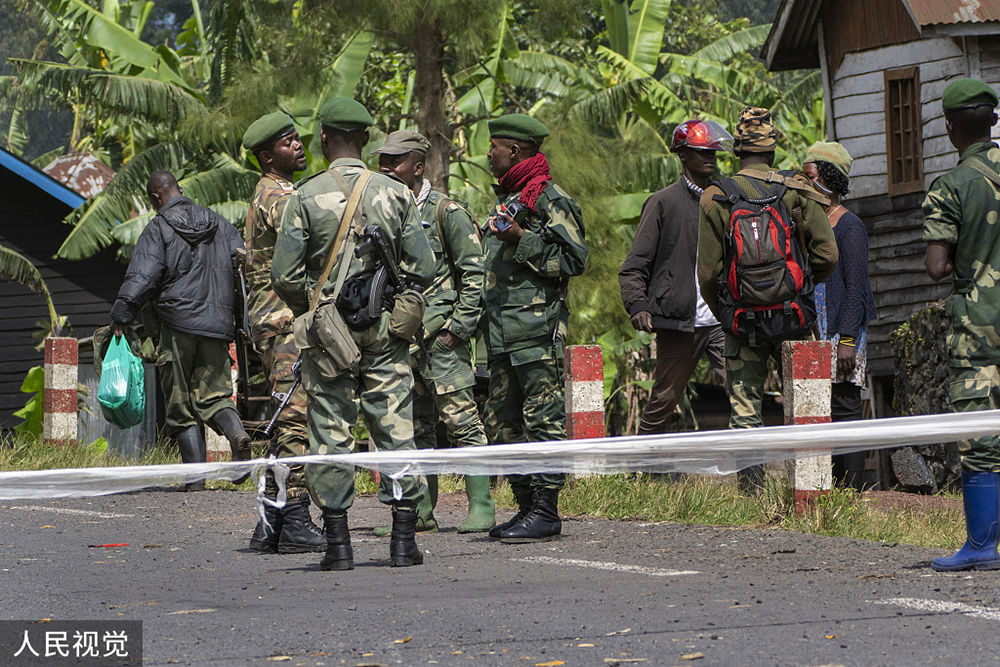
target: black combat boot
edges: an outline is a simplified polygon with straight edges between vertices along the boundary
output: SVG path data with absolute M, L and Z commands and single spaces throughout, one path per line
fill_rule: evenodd
M 533 495 L 530 490 L 526 493 L 515 493 L 515 498 L 519 508 L 517 513 L 509 520 L 490 529 L 488 533 L 489 538 L 500 539 L 503 533 L 511 528 L 525 518 L 530 511 L 533 505 Z
M 324 514 L 324 524 L 326 535 L 326 553 L 320 564 L 320 569 L 327 571 L 332 570 L 339 571 L 350 570 L 354 569 L 353 556 L 353 550 L 351 546 L 347 515 L 343 513 L 338 515 L 330 514 Z
M 231 457 L 233 461 L 243 461 L 252 460 L 251 439 L 245 430 L 242 422 L 235 408 L 225 408 L 215 413 L 211 419 L 212 423 L 219 428 L 230 443 L 231 451 Z
M 310 501 L 308 495 L 297 499 L 289 500 L 281 511 L 282 517 L 282 523 L 277 548 L 278 552 L 285 554 L 313 552 L 323 552 L 327 547 L 327 542 L 325 534 L 312 520 L 309 510 Z
M 402 567 L 423 564 L 423 555 L 415 542 L 415 531 L 417 516 L 415 508 L 394 505 L 392 509 L 392 528 L 390 540 L 390 555 L 392 567 Z
M 256 526 L 249 543 L 251 549 L 267 553 L 278 553 L 279 536 L 282 528 L 282 513 L 278 508 L 265 503 L 264 508 L 266 521 L 260 520 Z
M 200 424 L 188 427 L 177 433 L 175 437 L 183 463 L 197 463 L 206 461 L 206 446 Z M 185 491 L 201 491 L 205 489 L 205 480 L 200 480 L 185 484 Z
M 561 531 L 561 521 L 559 517 L 557 505 L 559 489 L 538 489 L 534 491 L 533 506 L 523 520 L 501 534 L 501 542 L 509 544 L 516 543 L 524 543 L 545 542 L 559 539 Z

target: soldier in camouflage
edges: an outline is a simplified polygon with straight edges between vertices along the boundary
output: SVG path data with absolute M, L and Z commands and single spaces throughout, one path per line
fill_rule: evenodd
M 431 143 L 414 131 L 400 130 L 389 135 L 383 145 L 374 152 L 379 154 L 380 172 L 397 176 L 413 191 L 423 227 L 435 256 L 435 279 L 425 291 L 428 303 L 423 321 L 429 360 L 415 346 L 411 346 L 411 367 L 414 378 L 414 425 L 416 445 L 421 449 L 435 448 L 438 421 L 443 422 L 452 447 L 486 445 L 487 441 L 473 393 L 474 381 L 471 340 L 477 329 L 481 313 L 484 276 L 483 253 L 476 224 L 464 208 L 432 188 L 430 181 L 424 178 L 424 162 Z M 458 527 L 458 533 L 486 532 L 495 524 L 495 507 L 489 492 L 489 477 L 485 476 L 466 476 L 466 492 L 469 503 L 469 515 Z M 437 497 L 437 477 L 427 478 L 428 493 L 418 506 L 417 531 L 436 531 L 438 527 L 433 515 Z M 387 528 L 376 528 L 376 534 L 387 534 Z
M 539 149 L 549 130 L 540 122 L 524 114 L 509 114 L 490 121 L 489 167 L 499 183 L 494 186 L 498 198 L 483 242 L 486 264 L 484 335 L 488 349 L 490 376 L 486 413 L 486 431 L 492 444 L 565 439 L 565 406 L 562 369 L 562 359 L 568 313 L 565 302 L 568 279 L 585 271 L 588 249 L 580 210 L 574 199 L 551 181 L 548 162 Z M 557 500 L 566 476 L 562 474 L 510 475 L 511 485 L 519 510 L 512 519 L 491 529 L 489 535 L 506 543 L 538 542 L 558 539 L 561 529 Z
M 247 253 L 248 312 L 252 341 L 260 354 L 273 392 L 288 392 L 293 382 L 292 367 L 299 354 L 292 333 L 293 313 L 272 289 L 270 275 L 272 255 L 284 208 L 293 190 L 294 173 L 305 169 L 307 163 L 302 143 L 290 117 L 281 111 L 264 115 L 248 127 L 242 145 L 255 156 L 261 170 L 261 177 L 250 203 L 244 231 Z M 259 521 L 250 540 L 249 548 L 270 553 L 296 553 L 325 550 L 326 538 L 309 515 L 310 496 L 305 483 L 304 466 L 293 466 L 286 482 L 287 502 L 283 508 L 265 504 L 265 520 Z M 277 422 L 277 429 L 269 453 L 281 458 L 307 455 L 309 450 L 306 422 L 306 393 L 301 382 Z M 266 473 L 265 496 L 275 503 L 278 489 L 272 471 Z
M 375 271 L 373 253 L 358 257 L 346 250 L 358 239 L 356 221 L 379 227 L 401 268 L 413 283 L 425 287 L 433 280 L 433 257 L 410 191 L 396 178 L 368 172 L 361 157 L 372 120 L 365 108 L 351 99 L 333 98 L 320 108 L 321 140 L 324 155 L 330 162 L 330 168 L 299 184 L 285 208 L 272 262 L 271 277 L 274 289 L 298 318 L 308 311 L 314 290 L 320 290 L 320 303 L 338 308 L 344 319 L 352 322 L 354 316 L 332 302 L 349 292 L 348 285 L 367 285 Z M 303 354 L 302 377 L 308 396 L 308 425 L 312 454 L 350 453 L 355 442 L 350 430 L 357 421 L 359 403 L 373 443 L 380 451 L 414 450 L 412 415 L 412 378 L 409 368 L 409 342 L 388 332 L 397 315 L 382 312 L 376 321 L 347 333 L 360 353 L 360 359 L 334 376 L 323 374 L 323 356 Z M 308 465 L 305 473 L 322 509 L 327 537 L 327 552 L 319 567 L 325 570 L 349 570 L 354 566 L 346 513 L 354 501 L 354 468 L 341 465 Z M 409 475 L 393 480 L 383 474 L 378 498 L 393 508 L 390 554 L 392 566 L 410 566 L 424 562 L 415 540 L 416 506 L 427 490 L 418 478 Z M 327 280 L 317 285 L 341 225 L 351 225 L 329 276 L 337 276 L 344 261 L 344 280 Z M 354 219 L 341 220 L 359 178 L 369 178 Z M 410 289 L 403 297 L 423 302 L 420 293 Z M 393 497 L 393 484 L 398 484 L 401 495 Z M 343 284 L 340 296 L 333 294 L 339 282 Z M 359 287 L 355 294 L 369 294 Z M 330 356 L 323 348 L 316 354 Z M 358 307 L 367 308 L 367 300 Z
M 750 428 L 762 425 L 762 400 L 769 359 L 780 365 L 782 340 L 760 340 L 753 346 L 726 331 L 723 353 L 726 361 L 727 388 L 731 406 L 730 428 Z M 829 201 L 813 189 L 808 179 L 798 174 L 781 199 L 790 215 L 798 208 L 802 211 L 801 227 L 805 240 L 805 251 L 814 280 L 820 283 L 835 269 L 838 253 L 834 235 L 825 212 L 820 203 Z M 700 201 L 698 276 L 703 298 L 715 315 L 721 319 L 719 302 L 720 282 L 726 250 L 726 236 L 730 221 L 730 206 L 714 198 L 725 193 L 718 185 L 710 185 L 704 192 Z M 777 134 L 767 109 L 748 107 L 742 111 L 735 133 L 734 152 L 740 159 L 742 171 L 733 179 L 744 192 L 757 193 L 750 179 L 762 182 L 772 170 L 777 144 Z M 763 465 L 751 465 L 737 474 L 743 491 L 757 491 L 765 481 Z
M 953 294 L 947 299 L 946 312 L 951 324 L 948 339 L 951 404 L 955 413 L 995 409 L 1000 405 L 1000 329 L 996 320 L 1000 305 L 1000 149 L 991 140 L 991 129 L 997 122 L 998 96 L 988 84 L 972 79 L 959 79 L 949 84 L 943 92 L 942 103 L 948 137 L 960 156 L 959 164 L 933 182 L 922 205 L 925 216 L 923 237 L 927 243 L 925 263 L 928 274 L 935 280 L 953 276 Z M 932 568 L 938 571 L 1000 569 L 998 527 L 1000 523 L 1000 439 L 997 435 L 959 442 L 962 469 L 963 499 L 967 528 L 967 541 L 954 556 L 933 559 Z

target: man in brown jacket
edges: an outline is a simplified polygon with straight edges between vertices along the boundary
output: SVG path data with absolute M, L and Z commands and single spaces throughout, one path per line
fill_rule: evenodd
M 622 301 L 636 331 L 656 332 L 656 361 L 653 386 L 639 425 L 638 435 L 667 432 L 679 400 L 703 353 L 707 353 L 712 370 L 724 381 L 725 371 L 722 353 L 724 336 L 721 326 L 701 296 L 696 277 L 698 236 L 699 200 L 715 170 L 717 150 L 731 150 L 732 136 L 715 122 L 693 119 L 678 125 L 673 134 L 671 148 L 682 164 L 683 176 L 679 181 L 651 195 L 644 204 L 635 238 L 619 273 Z

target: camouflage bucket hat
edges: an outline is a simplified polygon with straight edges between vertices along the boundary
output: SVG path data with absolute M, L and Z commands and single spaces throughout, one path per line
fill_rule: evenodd
M 766 153 L 774 151 L 777 146 L 777 132 L 772 122 L 770 111 L 764 108 L 748 107 L 741 112 L 735 132 L 733 150 L 737 153 Z

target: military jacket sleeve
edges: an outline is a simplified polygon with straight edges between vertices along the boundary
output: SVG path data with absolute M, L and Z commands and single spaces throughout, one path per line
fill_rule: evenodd
M 785 196 L 792 201 L 786 201 L 786 206 L 790 212 L 796 204 L 802 207 L 803 215 L 803 228 L 808 258 L 815 283 L 821 283 L 835 270 L 838 259 L 838 251 L 834 234 L 828 218 L 822 206 L 816 202 L 791 191 Z
M 264 176 L 258 184 L 250 204 L 246 220 L 245 231 L 248 260 L 247 280 L 249 292 L 248 309 L 253 340 L 257 341 L 281 333 L 290 333 L 294 317 L 291 310 L 274 291 L 271 284 L 271 264 L 282 214 L 294 187 L 291 183 Z
M 728 211 L 711 198 L 722 191 L 718 188 L 711 186 L 703 193 L 700 203 L 698 256 L 698 277 L 701 296 L 715 316 L 719 318 L 719 280 L 723 267 L 725 232 L 728 221 Z
M 524 265 L 541 276 L 549 278 L 560 278 L 580 275 L 584 271 L 589 250 L 586 241 L 581 212 L 577 204 L 557 186 L 549 184 L 538 199 L 537 205 L 538 217 L 543 224 L 535 229 L 531 224 L 525 229 L 514 253 L 514 261 Z
M 442 224 L 444 239 L 440 235 L 437 220 L 438 205 L 446 198 L 442 193 L 432 192 L 421 211 L 421 219 L 435 258 L 435 279 L 425 293 L 429 303 L 423 320 L 427 335 L 432 336 L 444 328 L 465 341 L 476 335 L 482 308 L 484 273 L 483 253 L 475 222 L 464 208 L 453 201 L 442 207 Z
M 289 197 L 282 216 L 282 221 L 276 238 L 270 273 L 271 281 L 275 294 L 287 305 L 296 316 L 308 310 L 311 293 L 311 288 L 308 279 L 305 261 L 310 238 L 307 215 L 302 205 L 300 193 L 294 192 Z

